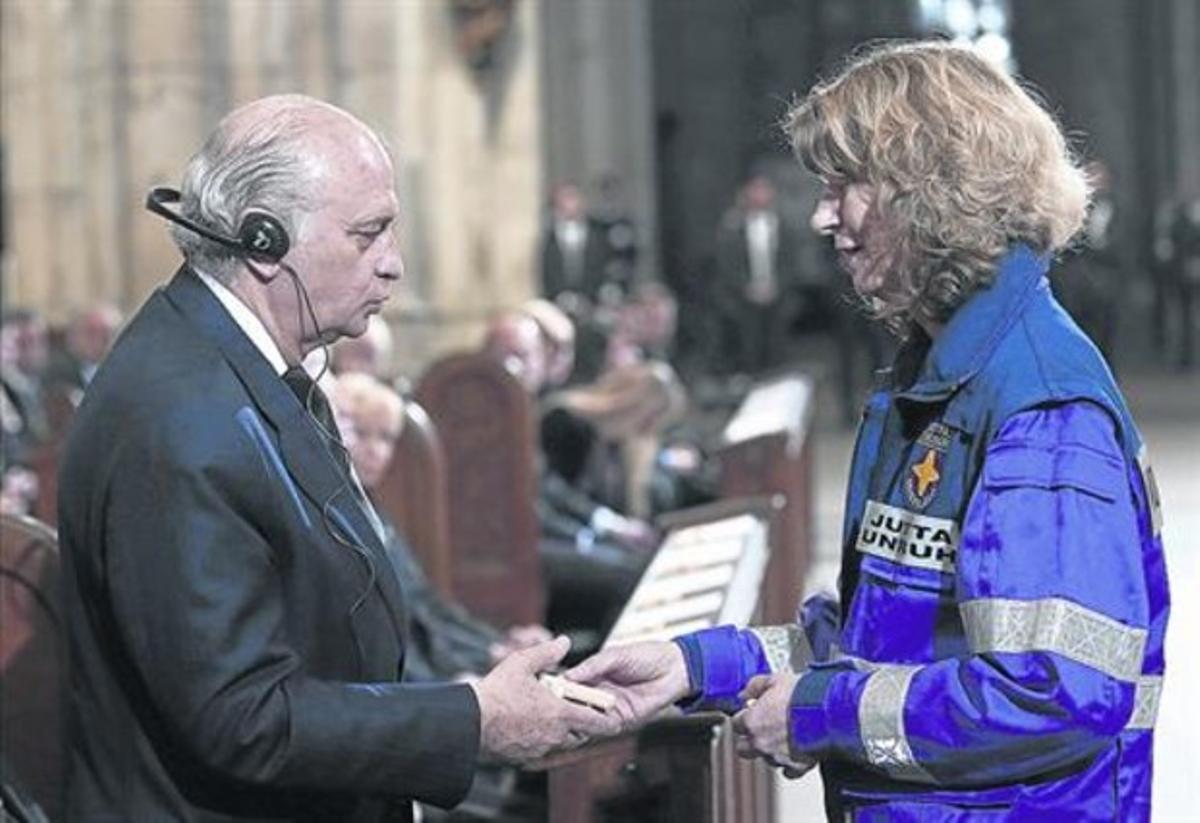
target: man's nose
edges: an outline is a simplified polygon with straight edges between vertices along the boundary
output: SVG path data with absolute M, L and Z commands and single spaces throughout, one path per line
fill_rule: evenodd
M 377 264 L 376 271 L 377 276 L 390 280 L 400 280 L 404 276 L 405 268 L 398 240 L 394 233 L 389 232 L 387 249 L 381 254 Z

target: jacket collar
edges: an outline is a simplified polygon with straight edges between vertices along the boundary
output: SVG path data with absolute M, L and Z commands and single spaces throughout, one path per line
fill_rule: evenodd
M 1003 338 L 1022 313 L 1038 287 L 1046 283 L 1049 257 L 1037 254 L 1026 245 L 1017 245 L 999 261 L 993 284 L 976 292 L 952 316 L 940 335 L 930 345 L 923 334 L 915 345 L 929 347 L 915 381 L 906 389 L 897 393 L 898 398 L 916 402 L 936 402 L 946 399 L 976 374 L 990 358 Z
M 386 552 L 366 511 L 358 501 L 308 413 L 268 361 L 194 272 L 184 265 L 165 289 L 165 297 L 193 323 L 198 332 L 217 346 L 259 408 L 278 433 L 281 455 L 290 473 L 321 514 L 327 529 L 338 528 L 344 537 L 368 551 L 377 570 L 389 569 Z M 375 574 L 376 582 L 392 609 L 401 612 L 401 596 L 392 574 Z

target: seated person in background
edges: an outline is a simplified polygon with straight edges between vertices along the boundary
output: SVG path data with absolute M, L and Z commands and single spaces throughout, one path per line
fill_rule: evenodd
M 577 349 L 576 325 L 565 312 L 553 303 L 544 299 L 533 299 L 522 305 L 519 311 L 533 319 L 538 326 L 545 359 L 545 382 L 543 388 L 548 390 L 576 381 Z
M 36 340 L 40 333 L 42 356 L 40 365 L 44 366 L 44 349 L 45 327 L 38 315 L 26 310 L 8 310 L 0 321 L 0 429 L 3 435 L 0 439 L 0 465 L 27 464 L 36 446 L 45 440 L 49 433 L 41 396 L 40 373 L 36 359 L 29 356 L 34 347 L 30 345 L 31 339 Z
M 671 366 L 659 361 L 615 367 L 593 384 L 563 391 L 549 397 L 541 426 L 542 445 L 550 471 L 566 480 L 572 487 L 618 511 L 643 519 L 681 506 L 682 502 L 677 455 L 667 453 L 663 444 L 664 432 L 683 417 L 687 403 L 686 394 Z M 688 468 L 698 468 L 698 463 L 689 463 Z
M 619 308 L 612 333 L 608 339 L 605 362 L 606 369 L 646 360 L 670 362 L 678 318 L 678 301 L 667 287 L 657 282 L 645 282 L 638 285 L 630 299 Z
M 372 315 L 364 334 L 355 338 L 348 337 L 340 339 L 331 349 L 331 360 L 330 369 L 336 375 L 359 373 L 370 375 L 384 382 L 389 382 L 390 370 L 394 350 L 393 336 L 387 322 L 378 315 Z
M 73 398 L 76 405 L 114 342 L 123 320 L 122 314 L 115 306 L 104 304 L 81 311 L 74 315 L 67 329 L 64 349 L 51 358 L 44 381 L 47 386 L 59 386 L 73 391 Z
M 547 625 L 556 631 L 585 632 L 598 640 L 627 598 L 640 575 L 650 550 L 657 545 L 657 535 L 647 522 L 626 516 L 576 490 L 550 467 L 551 461 L 541 454 L 537 508 L 542 535 L 541 552 L 546 579 L 548 608 Z M 495 315 L 486 331 L 482 350 L 506 366 L 535 399 L 550 387 L 550 375 L 560 380 L 565 370 L 549 363 L 546 338 L 538 319 L 520 308 Z M 556 364 L 564 363 L 568 358 L 566 351 L 558 351 Z M 568 346 L 569 336 L 557 336 L 557 346 Z M 590 638 L 577 635 L 576 650 Z
M 405 680 L 420 682 L 471 679 L 483 674 L 511 652 L 550 639 L 550 634 L 541 626 L 518 626 L 505 633 L 471 616 L 464 608 L 444 597 L 428 580 L 404 538 L 391 523 L 384 522 L 387 552 L 405 593 L 409 607 L 411 647 L 406 660 Z M 332 385 L 332 398 L 355 472 L 368 494 L 384 479 L 404 423 L 403 401 L 398 394 L 373 377 L 359 372 L 341 375 Z

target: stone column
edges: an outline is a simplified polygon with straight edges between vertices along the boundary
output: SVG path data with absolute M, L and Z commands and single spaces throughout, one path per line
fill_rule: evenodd
M 395 315 L 401 352 L 412 366 L 452 349 L 475 346 L 487 315 L 498 307 L 520 303 L 534 293 L 533 267 L 541 186 L 538 55 L 535 47 L 540 7 L 538 0 L 519 1 L 490 73 L 474 73 L 458 51 L 449 3 L 401 3 L 397 8 L 396 154 L 402 182 L 402 209 L 406 212 L 404 230 L 410 292 Z
M 638 271 L 640 278 L 659 277 L 657 255 L 656 167 L 654 153 L 654 84 L 651 39 L 651 4 L 634 0 L 556 0 L 543 4 L 541 35 L 543 102 L 544 165 L 546 185 L 568 180 L 582 185 L 595 204 L 594 182 L 603 175 L 615 174 L 620 181 L 624 202 L 616 203 L 631 216 L 639 232 L 640 253 Z
M 1173 0 L 1170 4 L 1171 71 L 1175 93 L 1172 99 L 1177 165 L 1177 179 L 1178 191 L 1186 196 L 1200 197 L 1200 109 L 1200 8 L 1194 0 Z

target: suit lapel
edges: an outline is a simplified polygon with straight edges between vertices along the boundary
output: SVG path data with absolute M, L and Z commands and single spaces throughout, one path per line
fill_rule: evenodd
M 384 546 L 369 517 L 329 450 L 311 417 L 288 387 L 207 287 L 185 266 L 175 276 L 164 292 L 166 296 L 195 326 L 198 332 L 217 346 L 263 414 L 278 432 L 281 456 L 289 472 L 317 510 L 327 529 L 338 529 L 341 539 L 360 547 L 369 554 L 376 569 L 375 580 L 381 595 L 395 614 L 402 614 L 402 595 L 394 574 L 386 573 L 391 567 Z

